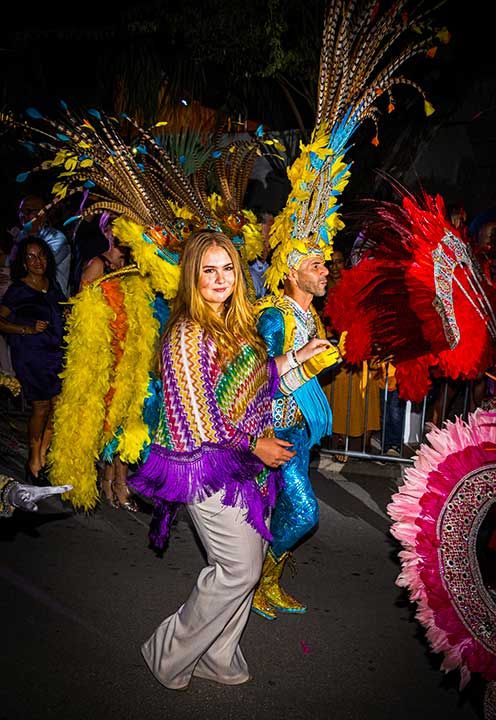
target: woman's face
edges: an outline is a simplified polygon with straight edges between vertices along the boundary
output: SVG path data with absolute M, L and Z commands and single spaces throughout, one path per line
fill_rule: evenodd
M 106 255 L 109 259 L 111 264 L 114 269 L 121 269 L 125 264 L 125 253 L 124 249 L 119 246 L 112 245 Z
M 333 252 L 332 259 L 330 265 L 330 278 L 334 283 L 338 281 L 341 277 L 342 272 L 345 267 L 345 260 L 342 252 L 337 250 Z
M 25 265 L 26 269 L 29 274 L 41 276 L 45 275 L 47 267 L 47 258 L 43 249 L 37 244 L 31 243 L 26 246 Z
M 235 280 L 235 272 L 233 264 L 229 255 L 225 249 L 215 245 L 207 249 L 202 259 L 199 283 L 199 291 L 204 300 L 214 311 L 218 311 L 222 310 L 224 303 L 232 294 L 234 290 Z

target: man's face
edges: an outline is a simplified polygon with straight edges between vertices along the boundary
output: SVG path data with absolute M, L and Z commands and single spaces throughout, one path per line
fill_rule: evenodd
M 316 297 L 321 297 L 325 295 L 327 286 L 327 277 L 329 272 L 322 257 L 318 256 L 311 256 L 301 262 L 300 267 L 295 271 L 295 280 L 299 289 Z
M 39 211 L 44 207 L 43 202 L 40 198 L 33 196 L 28 196 L 22 200 L 19 206 L 18 214 L 21 225 L 24 225 L 30 221 L 33 221 L 33 226 L 31 232 L 32 233 L 39 229 L 43 224 L 44 218 L 44 214 L 34 220 Z

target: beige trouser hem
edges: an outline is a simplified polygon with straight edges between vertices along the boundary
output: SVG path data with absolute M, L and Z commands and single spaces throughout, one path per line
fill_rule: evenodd
M 254 589 L 259 579 L 267 545 L 261 536 L 244 521 L 244 512 L 238 508 L 225 507 L 220 500 L 221 494 L 217 493 L 204 501 L 186 506 L 207 554 L 208 565 L 201 570 L 194 588 L 185 603 L 172 615 L 165 619 L 140 649 L 149 668 L 158 681 L 171 690 L 186 688 L 193 675 L 225 684 L 241 684 L 249 679 L 248 667 L 240 647 L 239 642 L 249 616 Z

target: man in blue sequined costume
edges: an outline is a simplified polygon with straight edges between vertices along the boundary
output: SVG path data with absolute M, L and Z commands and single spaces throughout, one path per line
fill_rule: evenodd
M 314 297 L 325 296 L 328 271 L 324 263 L 324 257 L 319 248 L 309 248 L 305 253 L 294 249 L 288 258 L 288 271 L 284 280 L 284 294 L 280 296 L 267 296 L 256 303 L 258 330 L 265 340 L 270 357 L 286 353 L 291 369 L 280 378 L 279 390 L 273 401 L 274 425 L 276 436 L 292 443 L 297 455 L 282 467 L 285 488 L 280 492 L 271 520 L 272 541 L 266 557 L 261 578 L 252 603 L 252 610 L 267 619 L 276 619 L 276 612 L 303 613 L 307 608 L 280 588 L 280 578 L 290 552 L 301 539 L 316 526 L 319 516 L 318 504 L 309 477 L 310 448 L 332 432 L 332 414 L 327 400 L 316 377 L 320 371 L 342 360 L 339 351 L 333 346 L 310 360 L 300 363 L 298 353 L 313 337 L 326 338 L 325 330 L 312 303 Z

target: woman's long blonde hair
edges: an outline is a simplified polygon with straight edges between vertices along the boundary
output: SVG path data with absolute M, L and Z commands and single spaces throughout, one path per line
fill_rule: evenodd
M 240 341 L 244 341 L 256 349 L 259 355 L 266 357 L 266 349 L 262 339 L 257 332 L 252 308 L 247 298 L 245 282 L 243 276 L 239 256 L 231 240 L 220 232 L 201 231 L 186 241 L 181 260 L 181 272 L 177 294 L 174 300 L 170 317 L 167 323 L 166 333 L 178 322 L 184 319 L 191 319 L 201 325 L 212 338 L 219 352 L 220 360 L 224 363 L 230 360 L 240 351 Z M 216 314 L 198 291 L 203 259 L 206 252 L 212 246 L 220 247 L 227 252 L 234 268 L 234 291 L 226 301 L 224 317 Z

